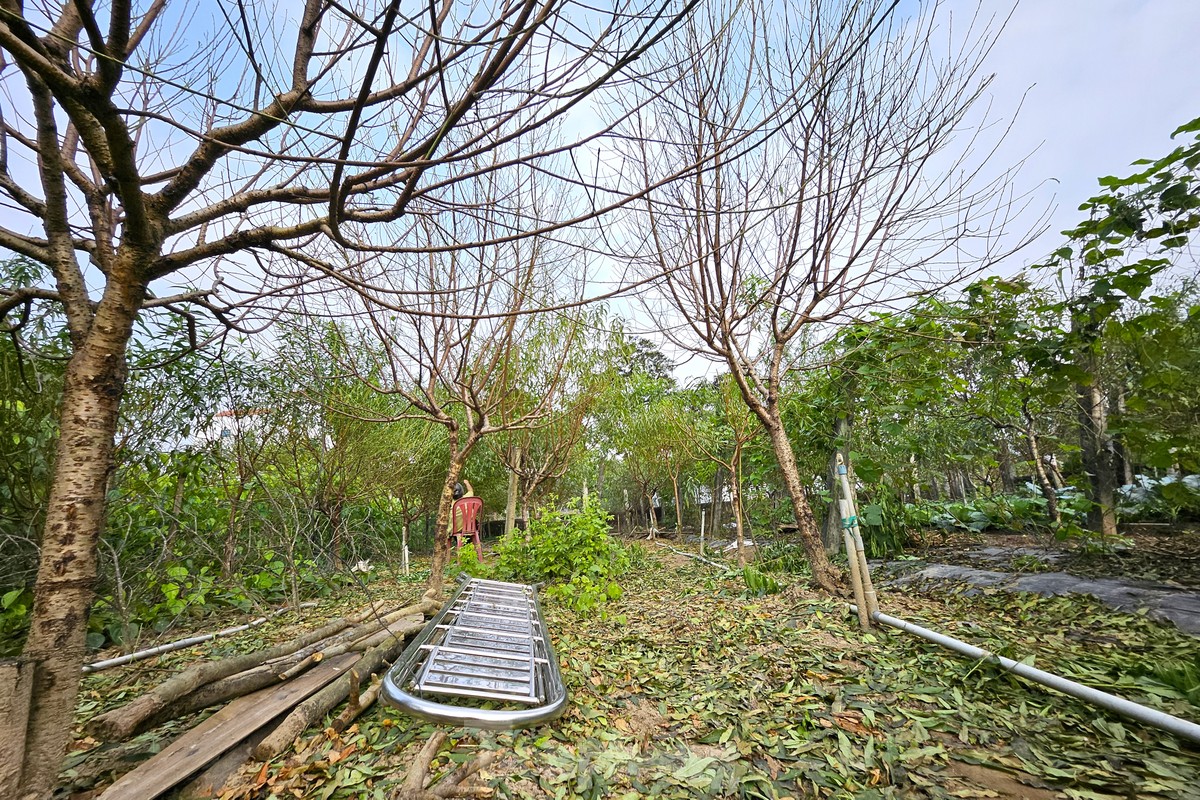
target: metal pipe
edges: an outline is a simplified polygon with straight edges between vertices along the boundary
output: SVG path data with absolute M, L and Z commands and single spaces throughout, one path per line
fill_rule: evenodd
M 1200 744 L 1200 725 L 1087 686 L 1002 656 L 881 612 L 875 612 L 871 618 L 881 623 L 920 637 L 968 657 L 997 665 L 1012 673 L 1079 699 Z

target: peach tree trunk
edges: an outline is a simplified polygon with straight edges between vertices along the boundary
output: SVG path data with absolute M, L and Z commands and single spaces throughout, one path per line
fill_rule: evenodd
M 835 566 L 830 562 L 823 543 L 820 530 L 816 522 L 801 481 L 794 452 L 781 421 L 773 418 L 764 422 L 791 501 L 793 513 L 802 545 L 812 569 L 813 579 L 822 589 L 834 594 L 842 594 L 845 588 L 843 578 Z
M 454 452 L 453 448 L 445 482 L 443 486 L 439 502 L 434 533 L 433 550 L 430 575 L 424 597 L 441 601 L 445 569 L 449 559 L 451 514 L 455 500 L 453 494 L 455 486 L 461 474 L 467 453 L 461 452 Z
M 145 288 L 140 283 L 123 285 L 113 281 L 104 296 L 87 331 L 77 339 L 75 351 L 66 370 L 60 415 L 60 431 L 42 541 L 30 631 L 22 655 L 34 666 L 33 695 L 22 768 L 21 798 L 47 798 L 53 789 L 71 735 L 76 697 L 86 650 L 87 617 L 94 598 L 98 543 L 104 522 L 106 486 L 113 466 L 114 440 L 118 422 L 119 404 L 127 379 L 126 349 Z

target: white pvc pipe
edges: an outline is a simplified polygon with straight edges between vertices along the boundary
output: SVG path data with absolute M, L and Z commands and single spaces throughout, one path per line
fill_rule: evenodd
M 871 618 L 881 623 L 920 637 L 968 657 L 995 664 L 1016 675 L 1154 727 L 1164 730 L 1183 738 L 1200 743 L 1200 725 L 1087 686 L 1002 656 L 881 612 L 875 612 Z
M 269 617 L 260 617 L 246 624 L 228 628 L 212 633 L 190 637 L 118 657 L 85 664 L 82 668 L 82 672 L 87 674 L 149 658 L 161 654 L 171 652 L 209 641 L 218 637 L 244 631 L 265 623 Z M 318 606 L 316 602 L 300 603 L 299 608 L 310 608 Z M 285 608 L 272 613 L 272 618 L 291 609 Z
M 729 565 L 716 562 L 695 554 L 684 551 L 678 550 L 660 542 L 660 546 L 672 552 L 704 563 L 713 567 L 725 570 L 730 569 Z

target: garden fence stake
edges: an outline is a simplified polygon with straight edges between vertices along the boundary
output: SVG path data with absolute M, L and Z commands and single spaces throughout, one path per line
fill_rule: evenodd
M 869 611 L 869 607 L 865 600 L 865 595 L 859 563 L 856 556 L 854 543 L 850 528 L 851 522 L 851 506 L 848 500 L 843 498 L 838 500 L 838 505 L 841 518 L 844 540 L 847 554 L 853 592 L 859 610 L 858 614 L 860 625 L 864 630 L 869 630 L 871 626 Z
M 849 506 L 849 515 L 843 514 L 843 518 L 850 523 L 850 533 L 853 537 L 854 545 L 853 552 L 847 552 L 848 560 L 857 560 L 862 583 L 864 597 L 868 611 L 869 616 L 873 615 L 879 611 L 877 596 L 871 577 L 865 553 L 865 549 L 857 519 L 857 510 L 852 500 L 853 496 L 848 478 L 848 471 L 841 453 L 836 453 L 837 470 L 843 495 Z

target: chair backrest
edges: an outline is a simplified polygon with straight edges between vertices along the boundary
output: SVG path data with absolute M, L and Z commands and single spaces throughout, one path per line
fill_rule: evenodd
M 457 500 L 452 508 L 452 533 L 477 533 L 477 521 L 479 512 L 482 508 L 482 498 L 475 496 L 469 496 Z

